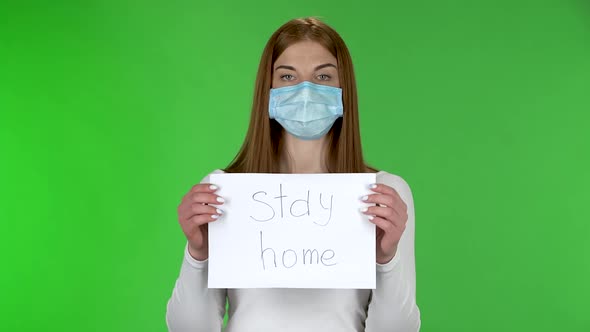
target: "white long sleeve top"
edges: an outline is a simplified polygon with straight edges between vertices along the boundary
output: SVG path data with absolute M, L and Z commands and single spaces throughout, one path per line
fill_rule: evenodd
M 189 253 L 186 245 L 179 276 L 167 305 L 166 321 L 169 331 L 192 331 L 221 332 L 227 299 L 229 305 L 228 320 L 225 332 L 264 332 L 289 331 L 308 332 L 315 331 L 386 332 L 401 331 L 406 332 L 419 331 L 421 325 L 419 308 L 416 303 L 416 286 L 414 248 L 415 216 L 413 197 L 409 186 L 403 178 L 380 170 L 377 174 L 377 182 L 388 185 L 396 190 L 407 205 L 408 218 L 406 228 L 400 240 L 395 257 L 386 264 L 376 264 L 376 289 L 284 289 L 280 288 L 258 289 L 211 289 L 207 287 L 208 262 L 195 260 Z M 209 175 L 201 182 L 209 183 Z M 220 169 L 213 173 L 222 173 Z

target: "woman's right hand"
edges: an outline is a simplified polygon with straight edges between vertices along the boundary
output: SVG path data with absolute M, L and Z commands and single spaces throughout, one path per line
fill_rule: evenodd
M 192 187 L 190 191 L 183 197 L 181 202 L 178 207 L 178 219 L 181 227 L 188 241 L 188 246 L 189 252 L 194 259 L 202 261 L 208 259 L 208 223 L 216 220 L 222 215 L 222 210 L 212 205 L 223 205 L 224 199 L 214 193 L 218 188 L 214 185 L 206 183 L 204 184 L 198 184 Z

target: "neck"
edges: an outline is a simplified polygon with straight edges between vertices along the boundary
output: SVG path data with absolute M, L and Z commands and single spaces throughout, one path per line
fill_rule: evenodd
M 281 168 L 284 172 L 293 173 L 326 173 L 327 169 L 325 163 L 325 156 L 326 140 L 325 136 L 317 140 L 301 140 L 285 132 L 283 137 L 284 141 L 284 147 L 281 159 Z

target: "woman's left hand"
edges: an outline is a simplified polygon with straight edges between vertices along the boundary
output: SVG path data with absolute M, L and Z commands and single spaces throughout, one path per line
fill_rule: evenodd
M 408 218 L 407 207 L 395 189 L 383 184 L 376 184 L 370 187 L 375 193 L 362 198 L 363 202 L 378 204 L 377 206 L 362 207 L 361 211 L 368 216 L 369 221 L 377 226 L 376 233 L 376 259 L 378 264 L 384 264 L 390 261 L 395 256 L 401 236 L 405 229 Z

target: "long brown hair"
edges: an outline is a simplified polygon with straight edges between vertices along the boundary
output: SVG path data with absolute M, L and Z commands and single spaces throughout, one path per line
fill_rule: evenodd
M 362 173 L 375 170 L 366 165 L 363 158 L 359 128 L 358 105 L 356 84 L 351 57 L 343 40 L 337 32 L 326 24 L 315 18 L 301 18 L 291 20 L 279 28 L 270 38 L 263 51 L 257 74 L 249 128 L 242 147 L 234 159 L 224 171 L 231 173 L 280 173 L 279 159 L 282 146 L 283 129 L 279 123 L 269 118 L 268 111 L 269 95 L 272 81 L 273 67 L 276 60 L 286 48 L 295 43 L 306 40 L 316 41 L 329 51 L 337 60 L 338 73 L 342 90 L 344 113 L 342 118 L 338 118 L 327 134 L 327 147 L 325 163 L 329 172 L 334 173 Z

